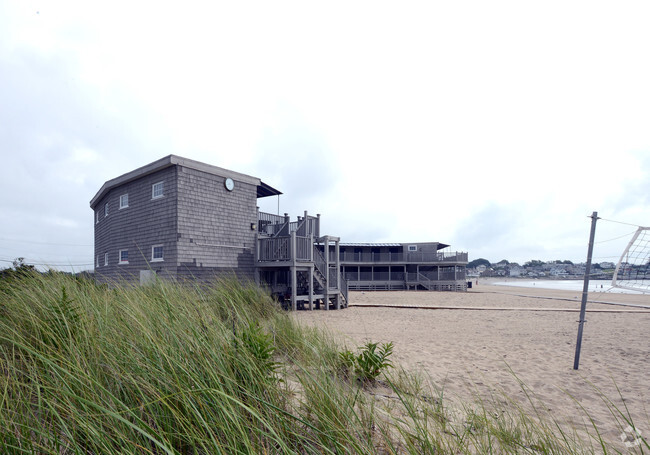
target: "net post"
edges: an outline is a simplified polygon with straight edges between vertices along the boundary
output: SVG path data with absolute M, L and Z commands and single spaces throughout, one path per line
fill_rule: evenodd
M 589 281 L 595 233 L 596 223 L 598 219 L 597 212 L 593 212 L 591 218 L 592 218 L 590 236 L 588 248 L 587 261 L 585 271 L 582 297 L 579 323 L 576 347 L 573 370 L 578 370 L 579 365 L 583 328 L 585 320 L 586 308 L 588 293 Z

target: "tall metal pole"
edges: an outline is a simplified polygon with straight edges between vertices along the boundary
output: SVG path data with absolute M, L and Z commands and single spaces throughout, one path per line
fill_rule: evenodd
M 591 217 L 592 219 L 591 228 L 586 267 L 585 271 L 583 289 L 580 316 L 574 363 L 574 370 L 578 369 L 579 365 L 583 328 L 585 320 L 586 308 L 588 293 L 589 281 L 595 233 L 597 218 L 598 220 L 597 212 L 593 212 Z

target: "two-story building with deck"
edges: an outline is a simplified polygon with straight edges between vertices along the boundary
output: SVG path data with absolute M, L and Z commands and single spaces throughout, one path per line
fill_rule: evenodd
M 464 290 L 466 253 L 447 254 L 437 251 L 447 246 L 438 243 L 398 244 L 341 244 L 339 237 L 320 234 L 320 215 L 314 217 L 305 212 L 293 222 L 287 214 L 282 216 L 259 212 L 256 199 L 282 194 L 278 190 L 254 177 L 174 155 L 170 155 L 106 182 L 92 199 L 90 205 L 94 212 L 95 248 L 95 273 L 98 281 L 109 282 L 123 280 L 147 282 L 157 277 L 206 280 L 219 276 L 234 276 L 266 286 L 282 301 L 293 308 L 340 308 L 348 305 L 348 282 L 356 289 L 403 289 Z
M 337 308 L 347 305 L 347 292 L 338 272 L 339 263 L 322 260 L 317 250 L 318 242 L 337 238 L 327 236 L 320 238 L 320 218 L 306 215 L 293 223 L 286 217 L 260 213 L 257 207 L 257 198 L 282 194 L 257 178 L 181 157 L 171 155 L 106 182 L 92 199 L 89 206 L 94 210 L 95 252 L 95 273 L 98 280 L 106 282 L 124 280 L 146 282 L 157 276 L 176 279 L 183 278 L 204 280 L 231 275 L 268 285 L 276 294 L 287 298 L 294 308 L 306 301 L 311 307 L 322 302 Z

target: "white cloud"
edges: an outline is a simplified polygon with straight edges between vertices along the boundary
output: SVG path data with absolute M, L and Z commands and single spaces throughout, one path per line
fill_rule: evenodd
M 0 213 L 31 225 L 21 233 L 9 227 L 0 228 L 0 238 L 42 238 L 46 219 L 70 220 L 80 228 L 52 230 L 48 243 L 71 243 L 71 236 L 92 239 L 92 216 L 87 203 L 104 181 L 172 153 L 255 175 L 286 193 L 280 199 L 280 211 L 322 213 L 327 232 L 350 241 L 440 241 L 489 259 L 582 259 L 590 212 L 639 224 L 650 224 L 649 173 L 650 76 L 648 6 L 644 1 L 612 5 L 589 2 L 546 2 L 535 5 L 512 1 L 456 3 L 409 1 L 398 6 L 373 3 L 313 5 L 298 1 L 239 5 L 196 1 L 173 7 L 151 2 L 96 4 L 71 0 L 49 4 L 28 1 L 0 6 L 0 151 L 7 166 L 0 190 L 13 196 L 0 202 Z M 2 243 L 2 257 L 20 254 L 21 247 Z M 259 201 L 264 210 L 276 212 L 277 200 Z M 621 233 L 602 223 L 603 234 Z

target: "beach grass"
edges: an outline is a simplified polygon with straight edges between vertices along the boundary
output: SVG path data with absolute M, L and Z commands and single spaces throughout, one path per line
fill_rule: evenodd
M 551 417 L 526 410 L 504 397 L 466 403 L 451 402 L 429 381 L 390 362 L 390 348 L 380 346 L 381 370 L 361 368 L 357 375 L 341 360 L 350 349 L 322 330 L 301 327 L 260 288 L 231 279 L 198 284 L 161 281 L 143 287 L 123 283 L 106 286 L 91 280 L 58 273 L 44 274 L 25 272 L 0 282 L 0 453 L 61 454 L 255 454 L 540 453 L 627 453 L 628 447 L 617 448 L 601 438 L 595 425 L 582 431 L 568 430 Z M 365 363 L 377 345 L 360 346 L 356 358 Z M 618 408 L 611 408 L 620 418 L 621 426 L 633 425 Z M 649 453 L 644 439 L 628 450 Z

